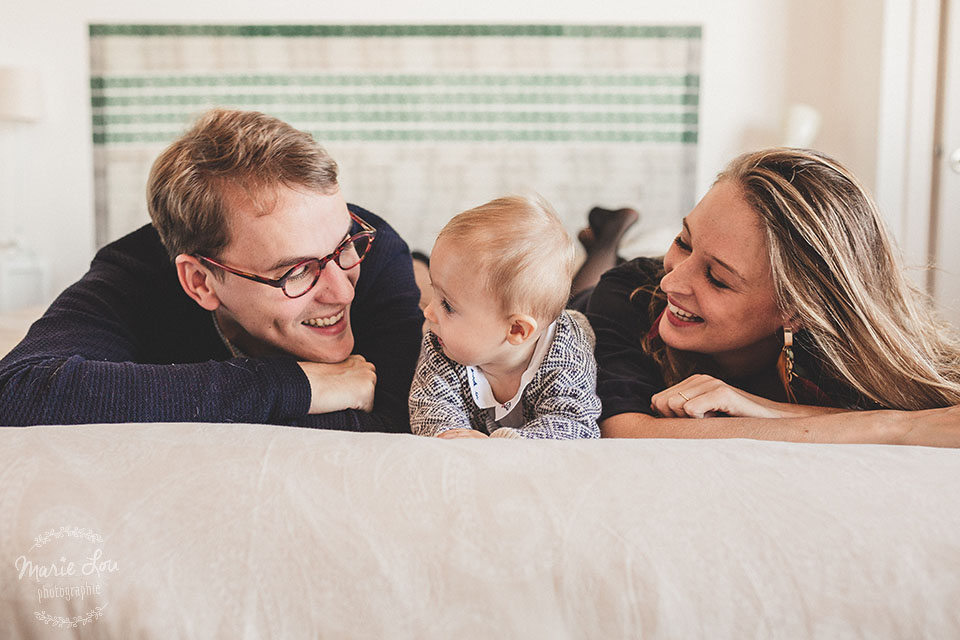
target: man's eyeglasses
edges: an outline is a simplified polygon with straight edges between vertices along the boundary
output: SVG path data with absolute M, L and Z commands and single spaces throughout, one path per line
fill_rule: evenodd
M 279 278 L 271 279 L 246 272 L 227 266 L 207 257 L 197 254 L 195 258 L 233 274 L 247 279 L 281 289 L 288 298 L 297 298 L 306 294 L 314 287 L 323 269 L 332 260 L 343 270 L 352 269 L 361 263 L 371 248 L 376 235 L 376 229 L 357 216 L 352 212 L 348 212 L 352 220 L 360 226 L 361 231 L 346 238 L 328 255 L 321 258 L 310 258 L 293 266 Z

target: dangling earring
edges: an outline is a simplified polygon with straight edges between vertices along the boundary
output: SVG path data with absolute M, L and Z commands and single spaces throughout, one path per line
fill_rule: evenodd
M 778 359 L 777 366 L 779 376 L 789 402 L 796 403 L 796 399 L 791 387 L 791 383 L 795 375 L 793 370 L 794 366 L 793 339 L 793 333 L 792 328 L 788 326 L 784 326 L 783 330 L 784 338 L 784 345 Z

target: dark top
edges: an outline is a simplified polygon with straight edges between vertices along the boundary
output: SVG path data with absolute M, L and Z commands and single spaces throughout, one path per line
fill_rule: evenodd
M 663 275 L 662 259 L 638 258 L 607 271 L 591 294 L 585 311 L 596 333 L 596 357 L 598 365 L 597 393 L 603 402 L 600 420 L 623 413 L 653 413 L 650 405 L 652 396 L 667 387 L 658 364 L 643 348 L 642 341 L 651 329 L 650 303 L 653 289 Z M 826 376 L 808 335 L 799 331 L 794 338 L 795 376 L 791 388 L 800 404 L 857 408 L 876 408 L 844 384 Z M 736 380 L 725 380 L 730 385 L 743 388 Z M 630 295 L 639 287 L 645 288 L 630 300 Z
M 350 210 L 377 228 L 377 238 L 362 265 L 350 314 L 355 341 L 354 351 L 376 365 L 377 381 L 373 413 L 350 410 L 307 416 L 311 394 L 308 379 L 293 357 L 233 358 L 216 331 L 211 312 L 203 309 L 181 289 L 176 270 L 154 228 L 149 224 L 99 250 L 83 278 L 63 292 L 31 328 L 24 340 L 0 361 L 0 425 L 10 425 L 169 421 L 242 422 L 293 425 L 340 430 L 409 432 L 407 397 L 419 350 L 423 320 L 408 247 L 398 234 L 380 218 L 352 204 Z

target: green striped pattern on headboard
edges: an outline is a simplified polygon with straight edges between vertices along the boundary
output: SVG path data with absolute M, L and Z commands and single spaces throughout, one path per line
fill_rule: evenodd
M 91 81 L 95 144 L 170 142 L 189 122 L 198 110 L 220 105 L 268 112 L 312 133 L 322 141 L 393 142 L 682 142 L 697 142 L 697 76 L 644 75 L 536 74 L 300 74 L 279 72 L 272 74 L 149 76 L 94 77 Z
M 340 161 L 346 197 L 383 214 L 416 246 L 428 250 L 434 233 L 453 213 L 509 191 L 537 190 L 553 202 L 573 230 L 591 203 L 634 204 L 645 209 L 648 219 L 672 216 L 690 204 L 698 129 L 700 27 L 692 26 L 514 25 L 91 25 L 91 98 L 96 161 L 98 240 L 103 243 L 145 221 L 142 188 L 152 158 L 206 109 L 217 106 L 265 111 L 311 133 Z

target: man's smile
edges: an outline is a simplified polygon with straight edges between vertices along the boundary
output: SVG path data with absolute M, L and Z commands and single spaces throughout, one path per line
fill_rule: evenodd
M 339 312 L 331 316 L 314 318 L 304 320 L 301 324 L 308 326 L 321 328 L 333 326 L 343 319 L 345 314 L 345 309 L 341 309 Z

